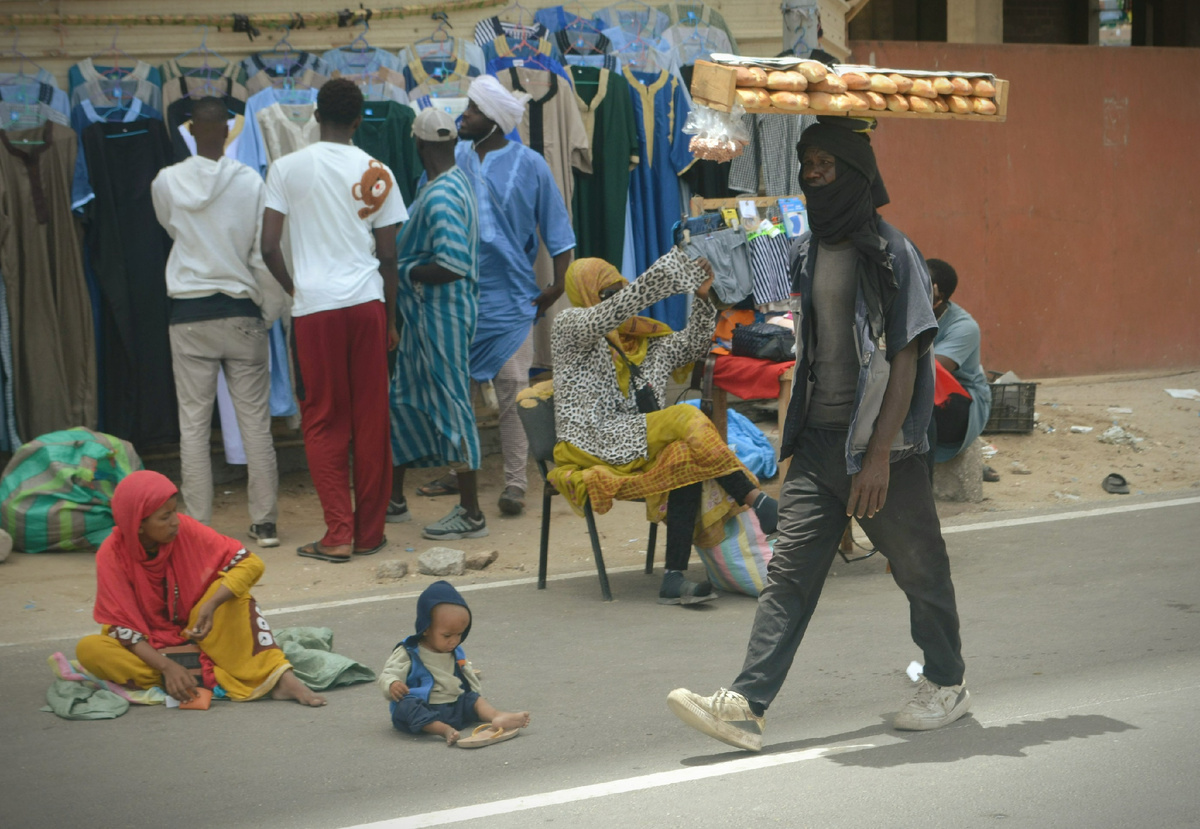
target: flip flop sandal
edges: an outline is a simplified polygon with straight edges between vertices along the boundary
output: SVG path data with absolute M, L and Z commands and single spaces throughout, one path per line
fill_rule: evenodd
M 1125 477 L 1117 473 L 1111 473 L 1102 481 L 1102 488 L 1107 492 L 1111 494 L 1130 494 L 1130 489 Z
M 306 557 L 328 562 L 333 563 L 345 563 L 351 560 L 351 556 L 340 556 L 332 555 L 324 551 L 319 541 L 315 541 L 297 548 L 297 554 L 302 557 Z
M 456 746 L 463 748 L 478 748 L 487 746 L 514 738 L 519 734 L 519 729 L 504 729 L 488 724 L 484 724 L 475 728 L 470 737 L 462 738 L 457 741 Z
M 353 550 L 353 555 L 358 556 L 368 556 L 379 552 L 385 548 L 389 543 L 385 535 L 379 544 L 373 548 L 365 549 L 357 549 Z
M 426 497 L 436 497 L 448 495 L 455 495 L 459 494 L 459 490 L 452 478 L 446 476 L 419 487 L 416 489 L 417 494 Z

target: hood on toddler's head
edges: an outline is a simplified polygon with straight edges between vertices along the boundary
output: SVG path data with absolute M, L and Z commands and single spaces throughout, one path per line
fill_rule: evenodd
M 445 603 L 459 605 L 466 609 L 470 615 L 470 608 L 456 589 L 448 581 L 440 580 L 428 586 L 422 593 L 418 599 L 415 633 L 404 641 L 406 645 L 415 646 L 421 637 L 431 624 L 432 609 L 437 605 Z M 471 622 L 469 622 L 461 637 L 460 644 L 466 640 L 471 628 Z

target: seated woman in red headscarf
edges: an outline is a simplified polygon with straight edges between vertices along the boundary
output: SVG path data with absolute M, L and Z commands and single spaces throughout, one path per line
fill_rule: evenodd
M 678 248 L 673 248 L 631 284 L 611 264 L 599 259 L 579 259 L 566 273 L 565 290 L 573 306 L 556 316 L 551 336 L 557 442 L 550 481 L 578 511 L 589 501 L 597 514 L 607 512 L 614 500 L 645 500 L 650 521 L 666 520 L 665 573 L 658 600 L 665 604 L 694 604 L 715 598 L 710 582 L 690 582 L 684 577 L 693 543 L 711 547 L 723 541 L 725 520 L 748 506 L 754 509 L 765 533 L 776 530 L 777 502 L 764 493 L 705 415 L 691 405 L 666 406 L 666 389 L 672 374 L 705 357 L 710 349 L 718 311 L 707 296 L 714 274 L 706 259 L 691 260 Z M 675 294 L 695 292 L 688 326 L 680 332 L 636 312 Z
M 100 634 L 87 636 L 78 643 L 75 654 L 83 667 L 95 676 L 132 688 L 162 687 L 179 702 L 192 702 L 200 685 L 220 685 L 232 700 L 251 700 L 267 695 L 319 707 L 326 701 L 298 680 L 249 591 L 265 571 L 261 558 L 247 551 L 243 544 L 177 512 L 178 489 L 163 474 L 141 470 L 124 478 L 113 491 L 112 506 L 116 527 L 97 553 L 97 592 L 93 618 L 103 626 Z M 190 642 L 199 647 L 200 676 L 162 652 L 184 650 Z

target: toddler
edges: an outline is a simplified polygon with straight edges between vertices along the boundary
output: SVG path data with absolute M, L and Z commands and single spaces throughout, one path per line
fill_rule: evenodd
M 481 696 L 479 677 L 465 658 L 461 645 L 471 629 L 471 612 L 458 591 L 446 581 L 437 581 L 424 590 L 417 602 L 416 632 L 398 644 L 382 670 L 378 682 L 390 705 L 393 727 L 413 734 L 424 732 L 442 736 L 449 745 L 459 744 L 464 747 L 478 747 L 512 738 L 531 721 L 528 712 L 500 712 Z M 490 727 L 460 741 L 459 729 L 478 721 L 490 723 Z

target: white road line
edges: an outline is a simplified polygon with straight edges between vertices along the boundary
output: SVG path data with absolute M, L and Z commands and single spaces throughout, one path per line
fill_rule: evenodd
M 1096 517 L 1165 508 L 1200 504 L 1200 496 L 1158 502 L 1118 505 L 1087 510 L 1081 510 L 1020 518 L 981 522 L 959 525 L 943 526 L 942 531 L 944 535 Z M 420 595 L 420 590 L 320 602 L 271 609 L 263 608 L 263 614 L 271 616 L 414 598 Z M 537 577 L 524 578 L 457 586 L 460 593 L 534 584 Z M 0 642 L 2 648 L 80 638 L 95 631 L 90 629 L 81 633 L 48 637 L 20 642 Z M 595 571 L 590 570 L 548 576 L 547 581 L 562 581 L 581 578 L 595 577 Z M 608 573 L 622 573 L 643 570 L 644 564 L 607 568 Z
M 815 748 L 776 754 L 761 755 L 704 766 L 691 767 L 481 804 L 351 826 L 343 829 L 414 829 L 455 823 L 522 811 L 656 788 L 791 764 L 845 751 L 873 748 L 874 744 L 863 744 Z

